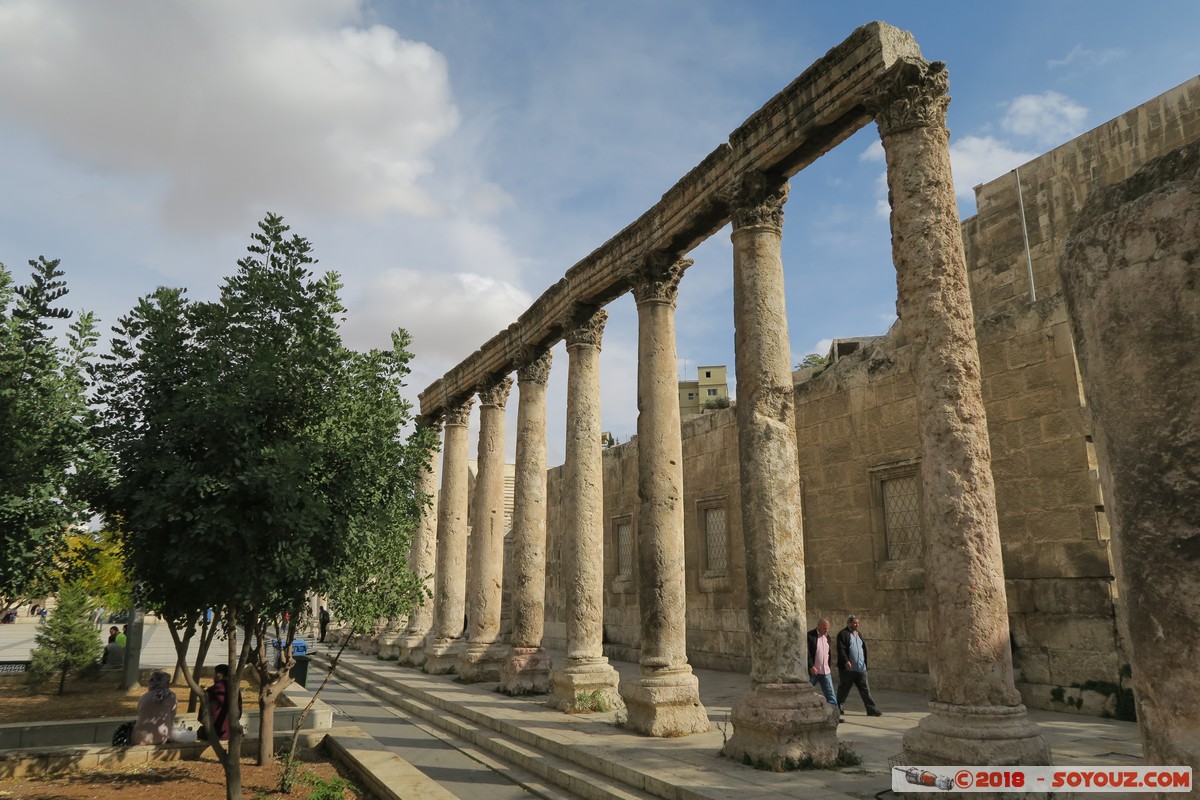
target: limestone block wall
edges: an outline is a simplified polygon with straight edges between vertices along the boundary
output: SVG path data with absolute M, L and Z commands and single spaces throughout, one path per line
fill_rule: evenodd
M 907 558 L 889 559 L 884 530 L 881 482 L 889 478 L 919 474 L 919 443 L 915 420 L 915 389 L 907 347 L 897 325 L 885 339 L 842 359 L 819 376 L 796 386 L 796 420 L 803 507 L 809 615 L 811 626 L 822 616 L 829 618 L 834 631 L 841 630 L 849 613 L 860 616 L 861 631 L 868 642 L 872 680 L 886 687 L 923 690 L 927 661 L 928 622 L 924 567 L 916 549 Z
M 1149 160 L 1200 137 L 1200 77 L 1194 78 L 1020 167 L 1020 178 L 1037 298 L 1043 298 L 1061 291 L 1057 266 L 1065 241 L 1088 194 L 1098 186 L 1111 185 L 1128 177 Z M 972 297 L 977 319 L 1020 306 L 1030 299 L 1027 261 L 1022 234 L 1015 175 L 1010 173 L 975 188 L 978 214 L 964 222 L 963 233 L 970 275 Z

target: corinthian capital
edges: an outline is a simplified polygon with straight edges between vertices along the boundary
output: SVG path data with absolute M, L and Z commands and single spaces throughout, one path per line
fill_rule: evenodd
M 666 252 L 651 252 L 636 262 L 629 270 L 629 278 L 635 299 L 638 304 L 649 302 L 676 306 L 679 285 L 685 270 L 694 263 L 692 259 L 682 259 Z
M 943 62 L 926 62 L 922 60 L 906 59 L 897 62 L 881 78 L 867 104 L 869 110 L 873 112 L 881 137 L 918 127 L 945 127 L 946 112 L 950 99 L 948 95 L 948 73 Z
M 494 406 L 504 410 L 513 381 L 511 376 L 505 376 L 482 384 L 476 389 L 482 406 Z
M 442 420 L 440 416 L 426 415 L 420 415 L 415 418 L 415 422 L 418 427 L 424 428 L 439 433 L 442 425 Z
M 604 327 L 608 317 L 608 312 L 603 309 L 597 309 L 591 306 L 576 306 L 573 312 L 567 321 L 565 338 L 568 346 L 577 345 L 591 345 L 599 350 Z
M 532 382 L 545 386 L 548 381 L 552 364 L 552 352 L 548 350 L 544 351 L 538 356 L 532 348 L 528 348 L 522 364 L 518 369 L 518 382 Z
M 783 218 L 783 206 L 787 199 L 789 190 L 788 182 L 773 178 L 759 171 L 753 170 L 745 173 L 736 183 L 729 193 L 730 213 L 734 229 L 750 226 L 767 226 L 782 232 Z
M 469 420 L 470 412 L 474 402 L 473 398 L 467 396 L 467 398 L 455 404 L 447 406 L 444 411 L 443 419 L 446 426 L 458 425 L 459 426 L 466 426 Z

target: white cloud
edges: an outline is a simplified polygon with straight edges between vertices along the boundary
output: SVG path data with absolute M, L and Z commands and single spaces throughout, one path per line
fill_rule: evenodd
M 436 214 L 439 205 L 419 183 L 434 169 L 428 151 L 454 131 L 460 120 L 451 96 L 447 66 L 441 54 L 424 43 L 406 40 L 390 27 L 358 25 L 360 0 L 213 0 L 201 3 L 165 3 L 11 0 L 0 7 L 0 120 L 25 128 L 90 171 L 142 177 L 161 194 L 158 210 L 176 229 L 240 228 L 268 207 L 279 211 L 380 215 L 394 212 L 421 215 Z
M 882 143 L 879 139 L 875 139 L 872 143 L 859 154 L 859 162 L 873 162 L 884 163 L 886 159 L 886 155 Z
M 950 151 L 956 196 L 973 202 L 975 186 L 1000 176 L 1036 157 L 1038 153 L 1016 150 L 1006 143 L 991 136 L 966 136 L 951 142 Z
M 1053 91 L 1047 91 L 1038 95 L 1022 95 L 1008 103 L 1006 112 L 1001 122 L 1002 128 L 1012 134 L 1029 138 L 1039 145 L 1056 145 L 1073 137 L 1082 131 L 1087 117 L 1088 110 L 1063 94 Z
M 510 324 L 529 306 L 533 299 L 529 294 L 510 283 L 477 273 L 451 272 L 425 272 L 408 269 L 392 269 L 374 278 L 354 304 L 355 313 L 344 326 L 344 336 L 350 346 L 358 348 L 384 345 L 391 330 L 402 325 L 413 337 L 413 348 L 419 360 L 418 388 L 422 389 Z
M 1047 61 L 1047 68 L 1052 69 L 1057 69 L 1074 65 L 1086 68 L 1100 66 L 1124 57 L 1126 53 L 1122 48 L 1111 48 L 1100 50 L 1095 50 L 1083 47 L 1082 44 L 1076 44 L 1066 56 L 1061 59 L 1052 59 Z

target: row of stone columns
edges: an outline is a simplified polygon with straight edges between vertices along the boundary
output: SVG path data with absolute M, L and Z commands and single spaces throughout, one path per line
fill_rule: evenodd
M 457 670 L 465 681 L 499 680 L 507 693 L 552 692 L 552 705 L 569 712 L 628 706 L 630 728 L 653 735 L 676 736 L 709 729 L 696 679 L 686 661 L 682 451 L 677 395 L 674 314 L 679 280 L 690 262 L 668 253 L 648 253 L 627 275 L 638 308 L 639 600 L 642 615 L 640 677 L 624 688 L 602 652 L 604 532 L 598 358 L 607 311 L 578 306 L 564 325 L 569 366 L 561 573 L 566 591 L 567 650 L 565 663 L 552 670 L 542 647 L 546 537 L 545 388 L 550 366 L 549 352 L 525 351 L 518 363 L 519 390 L 512 646 L 498 643 L 503 541 L 502 481 L 505 404 L 512 380 L 501 376 L 480 387 L 481 413 L 471 586 L 467 587 L 467 420 L 473 401 L 461 398 L 444 409 L 443 466 L 436 527 L 436 574 L 432 620 L 422 608 L 412 616 L 400 658 L 436 674 Z M 944 65 L 901 61 L 885 76 L 871 102 L 887 157 L 899 313 L 914 349 L 925 499 L 926 575 L 931 607 L 931 715 L 904 738 L 910 763 L 1046 764 L 1049 752 L 1015 692 L 1008 646 L 1006 601 L 976 344 L 949 159 Z M 787 183 L 782 177 L 752 171 L 740 176 L 728 196 L 732 226 L 739 461 L 751 639 L 751 690 L 734 705 L 725 755 L 783 768 L 792 762 L 828 763 L 837 759 L 836 712 L 809 684 L 806 667 L 805 572 L 791 363 L 780 248 Z M 424 523 L 414 544 L 414 564 L 430 564 L 432 526 Z

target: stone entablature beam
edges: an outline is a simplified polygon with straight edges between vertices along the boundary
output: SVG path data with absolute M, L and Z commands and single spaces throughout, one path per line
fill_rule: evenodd
M 489 376 L 508 374 L 518 367 L 512 355 L 525 346 L 546 349 L 563 338 L 562 320 L 578 305 L 601 307 L 629 290 L 626 267 L 653 252 L 685 253 L 721 229 L 730 219 L 727 190 L 743 173 L 760 172 L 786 179 L 873 120 L 867 103 L 878 80 L 900 59 L 921 60 L 920 50 L 910 33 L 874 21 L 856 30 L 762 107 L 667 192 L 655 206 L 567 271 L 563 279 L 546 290 L 515 323 L 495 336 L 420 394 L 421 413 L 430 416 L 468 395 Z

